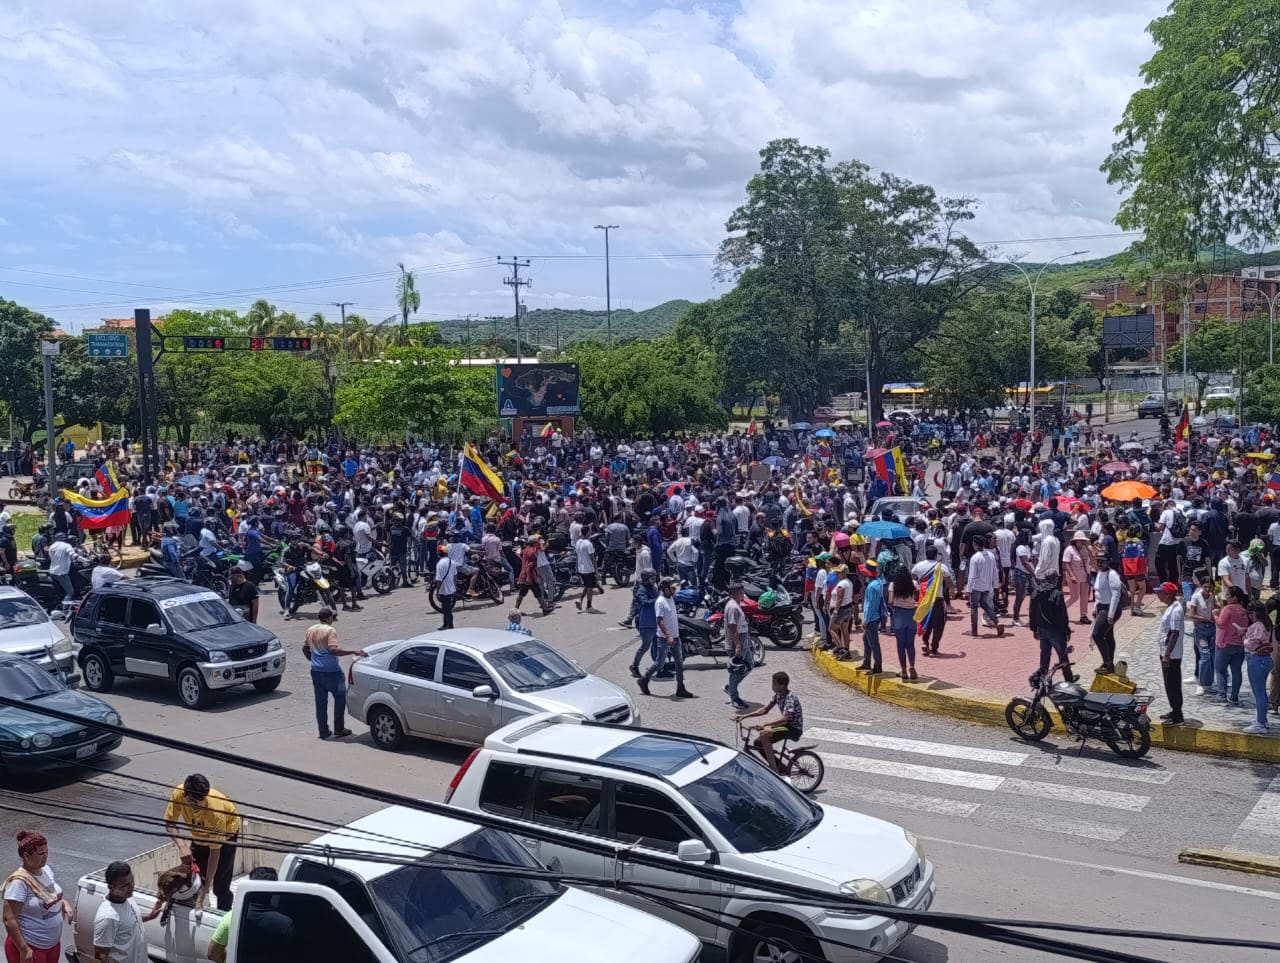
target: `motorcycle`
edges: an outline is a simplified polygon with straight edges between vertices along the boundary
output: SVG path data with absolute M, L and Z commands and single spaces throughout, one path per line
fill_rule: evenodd
M 1068 732 L 1080 741 L 1081 752 L 1088 737 L 1103 741 L 1119 756 L 1130 759 L 1142 758 L 1151 746 L 1150 723 L 1146 712 L 1150 696 L 1101 693 L 1092 693 L 1070 679 L 1069 669 L 1064 662 L 1045 673 L 1035 672 L 1029 680 L 1033 693 L 1032 699 L 1014 698 L 1006 705 L 1005 718 L 1010 728 L 1022 738 L 1031 741 L 1043 741 L 1052 727 L 1052 720 L 1044 703 L 1049 702 L 1059 714 Z M 1054 683 L 1053 677 L 1060 669 L 1064 674 L 1064 681 Z
M 719 658 L 732 658 L 723 629 L 723 612 L 708 612 L 704 618 L 678 615 L 680 640 L 686 659 L 695 656 L 709 656 L 718 662 Z M 753 666 L 758 667 L 764 664 L 765 652 L 763 643 L 757 635 L 749 634 L 748 640 Z
M 505 572 L 499 563 L 485 560 L 470 559 L 474 567 L 470 573 L 458 572 L 455 576 L 456 601 L 464 601 L 470 597 L 486 597 L 495 604 L 501 604 L 503 600 L 502 585 L 505 579 Z M 438 585 L 432 577 L 428 582 L 427 590 L 429 603 L 434 610 L 442 611 L 439 600 Z
M 329 580 L 321 563 L 316 560 L 307 564 L 297 571 L 297 581 L 291 604 L 286 613 L 292 616 L 302 604 L 313 604 L 318 602 L 321 606 L 335 610 L 334 598 Z M 288 594 L 288 574 L 283 566 L 274 569 L 274 583 L 276 587 L 278 603 L 281 609 L 285 611 Z
M 225 558 L 209 558 L 199 554 L 198 550 L 191 549 L 183 552 L 180 563 L 185 579 L 193 584 L 207 588 L 221 596 L 226 597 L 228 585 L 226 574 L 228 567 Z M 174 578 L 163 562 L 159 549 L 149 549 L 150 560 L 137 569 L 137 576 L 144 577 Z
M 63 607 L 64 589 L 51 577 L 46 569 L 41 569 L 35 559 L 23 559 L 18 562 L 10 579 L 11 584 L 33 598 L 50 615 Z M 82 557 L 74 562 L 69 574 L 76 600 L 83 598 L 90 589 L 93 569 L 100 564 L 109 564 L 110 559 L 98 556 Z
M 789 601 L 789 597 L 783 590 L 775 590 L 776 600 L 770 607 L 762 607 L 757 599 L 745 597 L 742 603 L 742 609 L 748 620 L 750 632 L 767 637 L 779 648 L 793 648 L 799 643 L 803 630 L 803 610 L 800 604 Z M 723 611 L 727 600 L 726 596 L 712 605 L 706 615 L 707 620 L 713 622 L 723 618 Z
M 357 575 L 361 588 L 372 588 L 378 595 L 384 595 L 391 592 L 394 584 L 394 577 L 388 564 L 386 555 L 377 548 L 373 548 L 367 555 L 357 556 Z

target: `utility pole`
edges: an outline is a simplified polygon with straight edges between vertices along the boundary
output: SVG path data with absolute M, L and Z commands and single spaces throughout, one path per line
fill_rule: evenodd
M 54 357 L 60 354 L 60 344 L 56 341 L 46 341 L 42 339 L 40 345 L 43 367 L 43 381 L 46 428 L 46 475 L 49 495 L 57 496 L 56 478 L 57 458 L 55 440 L 53 378 L 52 362 Z
M 345 361 L 348 357 L 347 350 L 346 310 L 346 308 L 354 305 L 354 302 L 340 301 L 342 302 L 332 302 L 333 306 L 340 307 L 341 318 L 342 356 Z
M 619 225 L 596 225 L 595 229 L 604 231 L 605 242 L 606 276 L 606 309 L 607 339 L 609 343 L 613 344 L 611 321 L 611 290 L 609 232 L 613 229 L 618 229 Z
M 465 327 L 465 343 L 466 357 L 468 361 L 471 359 L 471 326 L 472 314 L 467 314 L 464 319 Z
M 515 350 L 516 363 L 520 363 L 521 355 L 520 321 L 521 309 L 520 288 L 532 286 L 531 278 L 520 278 L 519 273 L 520 268 L 530 266 L 530 261 L 513 256 L 510 261 L 503 261 L 500 256 L 496 259 L 500 265 L 512 268 L 512 276 L 503 279 L 503 283 L 512 288 L 514 300 Z

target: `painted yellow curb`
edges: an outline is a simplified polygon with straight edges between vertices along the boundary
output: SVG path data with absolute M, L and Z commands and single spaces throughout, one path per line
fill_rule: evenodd
M 1020 692 L 1003 696 L 935 679 L 922 678 L 918 681 L 905 681 L 892 673 L 872 675 L 857 668 L 855 663 L 838 661 L 830 654 L 814 647 L 811 651 L 816 666 L 830 677 L 875 699 L 905 708 L 987 725 L 1006 726 L 1004 711 L 1009 699 Z M 1168 727 L 1155 722 L 1151 727 L 1152 744 L 1169 749 L 1280 763 L 1280 738 L 1187 725 Z M 1061 719 L 1050 709 L 1054 725 L 1061 730 Z
M 1178 858 L 1179 862 L 1272 877 L 1280 877 L 1280 859 L 1258 854 L 1240 853 L 1209 849 L 1188 849 L 1180 852 Z

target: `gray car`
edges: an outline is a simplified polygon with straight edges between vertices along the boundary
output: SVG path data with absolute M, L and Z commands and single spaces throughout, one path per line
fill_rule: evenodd
M 394 751 L 407 735 L 478 747 L 492 731 L 531 714 L 550 711 L 618 725 L 639 724 L 639 713 L 627 693 L 620 687 L 588 672 L 537 638 L 503 630 L 468 628 L 429 633 L 406 640 L 384 642 L 364 647 L 369 656 L 354 661 L 349 677 L 348 707 L 351 714 L 366 721 L 376 746 Z

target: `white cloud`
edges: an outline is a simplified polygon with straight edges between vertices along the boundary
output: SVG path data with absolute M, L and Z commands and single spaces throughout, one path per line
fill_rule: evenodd
M 594 223 L 621 224 L 614 253 L 712 251 L 766 141 L 789 135 L 981 202 L 975 237 L 993 239 L 1109 233 L 1116 200 L 1097 169 L 1150 44 L 1141 28 L 1163 10 L 1163 0 L 1119 4 L 1088 0 L 1061 7 L 1032 0 L 938 0 L 925 9 L 907 0 L 852 5 L 844 0 L 744 0 L 688 10 L 651 4 L 597 5 L 575 0 L 475 4 L 454 0 L 407 6 L 397 0 L 197 0 L 180 6 L 145 0 L 124 8 L 88 0 L 0 11 L 0 99 L 13 135 L 0 142 L 0 186 L 38 206 L 5 211 L 12 225 L 79 217 L 77 232 L 93 236 L 96 217 L 142 216 L 167 244 L 261 252 L 261 263 L 340 274 L 490 256 L 595 250 Z M 712 293 L 708 268 L 643 262 L 619 281 L 640 301 Z M 598 265 L 587 261 L 549 271 L 566 296 L 598 297 Z M 190 278 L 192 287 L 243 288 L 242 264 L 227 262 L 223 277 Z

